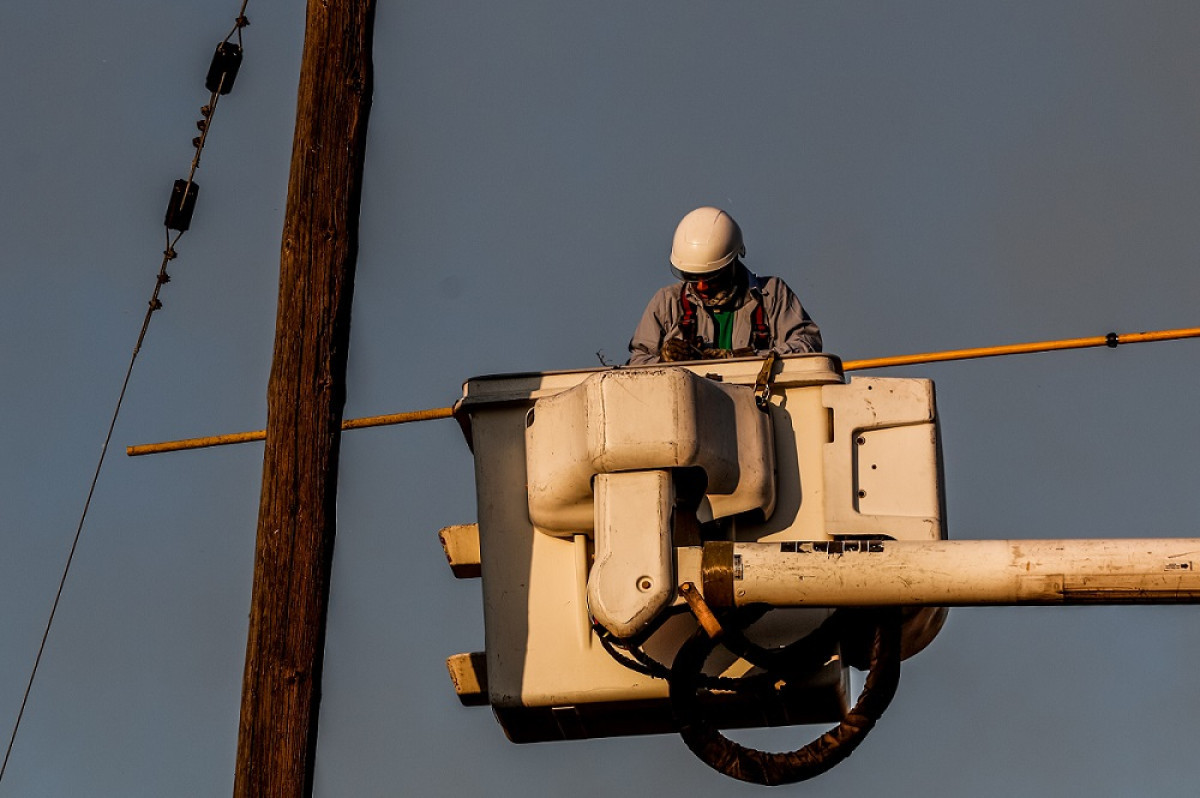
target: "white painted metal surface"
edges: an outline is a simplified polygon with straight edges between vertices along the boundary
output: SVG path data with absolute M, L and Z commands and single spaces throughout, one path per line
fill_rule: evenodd
M 679 468 L 705 468 L 709 489 L 697 511 L 700 521 L 725 517 L 721 533 L 738 542 L 827 541 L 836 534 L 934 540 L 944 537 L 932 384 L 923 380 L 844 381 L 837 359 L 823 354 L 785 357 L 777 363 L 768 415 L 754 408 L 752 390 L 762 362 L 758 359 L 489 377 L 468 380 L 455 412 L 475 452 L 488 699 L 511 738 L 523 740 L 665 731 L 667 684 L 616 663 L 591 631 L 589 609 L 623 632 L 637 627 L 672 599 L 681 574 L 697 574 L 701 549 L 672 541 L 668 481 L 652 474 Z M 832 650 L 830 665 L 812 680 L 807 694 L 788 712 L 786 723 L 836 721 L 846 706 L 847 674 Z M 645 645 L 646 653 L 669 665 L 680 642 L 696 627 L 688 615 L 670 619 Z M 906 624 L 927 640 L 941 626 L 941 611 L 918 610 Z M 794 619 L 773 625 L 800 635 L 827 615 L 823 610 L 798 610 Z M 751 707 L 731 706 L 732 724 L 764 723 Z M 747 663 L 714 660 L 715 671 L 745 672 Z
M 595 561 L 587 581 L 588 606 L 594 619 L 618 637 L 628 638 L 644 630 L 673 600 L 676 590 L 671 539 L 671 521 L 675 499 L 670 471 L 660 469 L 596 475 L 595 480 Z
M 824 387 L 824 403 L 832 409 L 831 444 L 824 449 L 825 531 L 831 535 L 882 534 L 895 539 L 917 539 L 936 540 L 944 537 L 941 527 L 941 481 L 938 474 L 937 438 L 933 385 L 929 380 L 861 377 L 843 385 Z
M 588 375 L 578 386 L 538 401 L 527 417 L 526 444 L 529 515 L 536 527 L 550 533 L 571 534 L 594 529 L 592 480 L 596 475 L 653 469 L 700 468 L 708 477 L 708 492 L 699 516 L 703 522 L 757 509 L 770 516 L 775 500 L 774 459 L 769 416 L 757 410 L 750 386 L 719 382 L 680 368 L 654 367 L 602 371 Z
M 707 477 L 706 492 L 696 512 L 702 522 L 755 510 L 769 517 L 775 502 L 775 478 L 770 416 L 756 407 L 752 388 L 742 385 L 727 385 L 680 368 L 606 370 L 588 376 L 578 386 L 538 401 L 526 417 L 525 448 L 530 519 L 539 530 L 557 535 L 595 534 L 596 560 L 586 590 L 593 619 L 621 639 L 641 633 L 673 599 L 676 585 L 671 556 L 675 495 L 671 469 L 701 470 Z
M 736 605 L 763 602 L 776 606 L 937 606 L 1193 603 L 1200 601 L 1200 539 L 1101 539 L 1093 540 L 889 541 L 781 544 L 735 544 L 733 548 L 733 592 Z

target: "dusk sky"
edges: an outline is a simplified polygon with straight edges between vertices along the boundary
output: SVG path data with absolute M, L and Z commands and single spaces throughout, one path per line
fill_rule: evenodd
M 474 374 L 592 367 L 618 361 L 649 295 L 672 279 L 666 263 L 674 224 L 692 207 L 718 204 L 743 225 L 750 269 L 786 278 L 823 330 L 826 349 L 844 359 L 1200 325 L 1200 5 L 1193 2 L 727 2 L 380 2 L 346 417 L 449 406 Z M 1 790 L 0 796 L 211 796 L 231 793 L 262 463 L 262 444 L 127 459 L 125 445 L 262 428 L 274 332 L 280 246 L 305 3 L 250 0 L 243 65 L 232 93 L 221 100 L 198 174 L 199 200 L 138 362 Z M 0 5 L 0 186 L 0 403 L 0 729 L 8 740 L 162 255 L 164 212 L 173 180 L 186 176 L 210 57 L 239 10 L 237 0 L 54 0 Z M 452 420 L 346 433 L 344 437 L 315 792 L 316 796 L 734 796 L 767 794 L 709 771 L 674 735 L 518 746 L 508 742 L 488 709 L 460 707 L 444 665 L 447 656 L 484 647 L 478 584 L 453 579 L 436 538 L 439 527 L 476 520 L 471 454 Z M 897 698 L 856 754 L 825 776 L 775 793 L 814 796 L 1195 796 L 1198 777 L 1200 610 L 1193 607 L 956 609 L 931 647 L 905 663 Z M 942 427 L 949 536 L 961 539 L 1198 536 L 1200 340 L 881 370 L 875 375 L 933 378 Z M 806 727 L 739 734 L 760 748 L 792 749 L 821 731 Z

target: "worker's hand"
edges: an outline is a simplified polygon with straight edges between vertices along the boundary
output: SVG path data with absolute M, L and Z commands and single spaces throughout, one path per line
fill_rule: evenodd
M 726 359 L 732 356 L 732 351 L 727 349 L 707 348 L 702 350 L 701 354 L 703 359 L 709 360 L 714 359 Z
M 659 355 L 661 361 L 666 362 L 684 361 L 696 358 L 695 349 L 680 338 L 676 337 L 665 342 L 661 347 Z

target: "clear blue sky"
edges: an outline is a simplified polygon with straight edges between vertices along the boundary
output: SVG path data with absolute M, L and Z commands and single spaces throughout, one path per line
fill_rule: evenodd
M 674 222 L 696 204 L 723 205 L 744 225 L 751 268 L 787 278 L 824 330 L 827 349 L 848 358 L 1199 324 L 1200 6 L 1192 2 L 1035 2 L 379 3 L 376 72 L 349 371 L 349 417 L 448 405 L 471 374 L 597 366 L 596 350 L 616 361 L 650 292 L 670 279 L 665 259 Z M 124 445 L 261 427 L 273 334 L 279 247 L 303 25 L 303 2 L 250 0 L 245 61 L 234 92 L 222 100 L 199 174 L 199 205 L 149 332 L 0 796 L 214 796 L 231 790 L 261 467 L 261 445 L 128 460 Z M 161 255 L 163 212 L 172 180 L 186 175 L 209 56 L 236 16 L 237 1 L 68 0 L 0 6 L 0 186 L 0 402 L 0 725 L 7 740 Z M 455 424 L 443 421 L 345 435 L 316 795 L 763 795 L 708 771 L 672 736 L 517 747 L 508 743 L 486 709 L 459 707 L 443 665 L 446 655 L 483 648 L 478 586 L 451 578 L 435 536 L 439 526 L 475 520 L 471 458 Z M 1200 622 L 1195 608 L 957 609 L 932 647 L 906 663 L 898 698 L 857 754 L 825 778 L 779 794 L 1194 796 L 1198 771 Z M 900 369 L 936 380 L 944 441 L 950 534 L 962 538 L 1195 536 L 1200 513 L 1197 394 L 1200 341 Z M 768 748 L 792 748 L 813 730 L 778 730 L 748 738 Z

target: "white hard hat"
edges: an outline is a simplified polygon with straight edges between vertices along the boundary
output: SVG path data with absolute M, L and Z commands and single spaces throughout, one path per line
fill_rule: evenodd
M 742 233 L 737 223 L 723 210 L 713 207 L 700 207 L 683 216 L 675 231 L 670 258 L 675 273 L 683 279 L 687 279 L 686 275 L 696 275 L 709 274 L 720 270 L 745 253 Z

